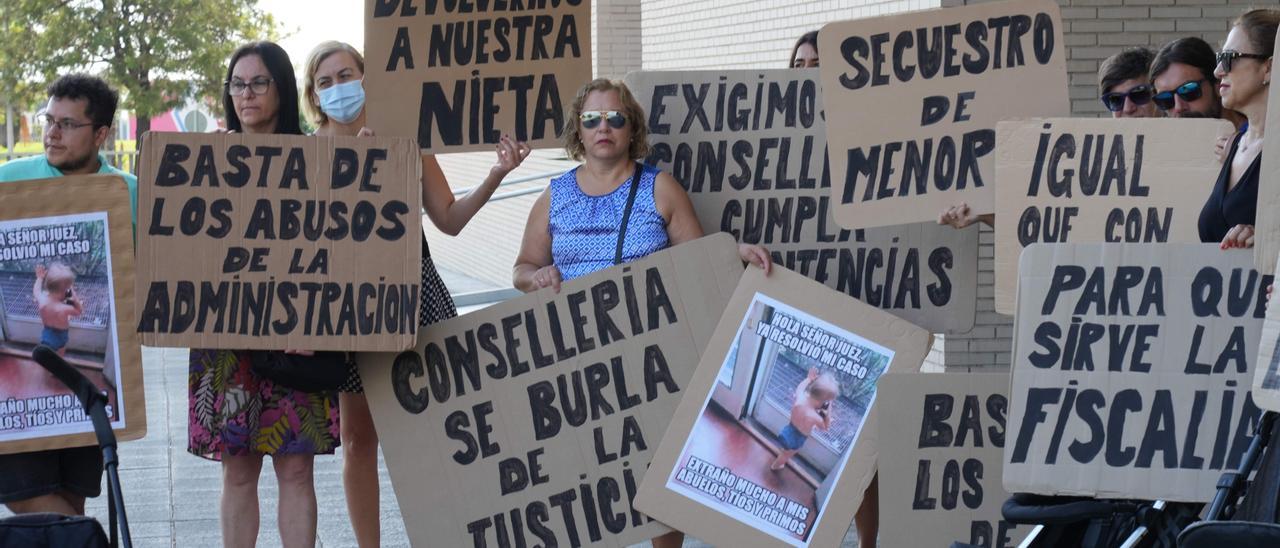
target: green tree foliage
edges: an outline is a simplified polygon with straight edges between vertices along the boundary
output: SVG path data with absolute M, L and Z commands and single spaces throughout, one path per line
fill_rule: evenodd
M 99 73 L 123 92 L 123 106 L 138 115 L 138 135 L 150 128 L 150 118 L 182 104 L 187 97 L 207 98 L 220 96 L 227 58 L 242 42 L 277 38 L 277 21 L 257 7 L 257 0 L 3 0 L 0 4 L 0 21 L 5 32 L 0 32 L 0 97 L 36 76 L 47 81 L 74 70 Z M 6 57 L 6 52 L 18 52 L 17 57 Z

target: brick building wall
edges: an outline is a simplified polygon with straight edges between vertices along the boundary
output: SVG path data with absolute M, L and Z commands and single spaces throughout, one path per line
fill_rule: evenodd
M 642 0 L 594 0 L 592 7 L 592 30 L 593 73 L 598 77 L 620 79 L 629 71 L 640 69 L 643 54 L 641 26 Z
M 685 0 L 642 0 L 642 19 L 643 68 L 647 70 L 736 69 L 781 68 L 788 66 L 790 51 L 798 37 L 829 22 L 921 9 L 938 7 L 940 0 Z

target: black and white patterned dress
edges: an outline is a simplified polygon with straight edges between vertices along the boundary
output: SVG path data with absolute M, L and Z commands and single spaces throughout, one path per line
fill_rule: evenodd
M 420 328 L 457 316 L 456 308 L 452 299 L 450 293 L 434 265 L 425 236 L 422 237 L 422 245 L 420 305 L 419 316 Z M 348 379 L 340 388 L 340 392 L 363 393 L 364 389 L 354 360 L 348 360 Z

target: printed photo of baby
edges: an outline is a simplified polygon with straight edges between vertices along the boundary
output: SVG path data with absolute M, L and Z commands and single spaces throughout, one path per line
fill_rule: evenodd
M 75 274 L 67 265 L 55 262 L 47 268 L 42 264 L 35 267 L 36 278 L 32 291 L 43 327 L 39 343 L 54 350 L 61 356 L 65 357 L 67 344 L 69 340 L 71 318 L 81 316 L 84 311 L 83 304 L 74 291 Z
M 790 412 L 790 422 L 778 433 L 778 442 L 782 449 L 769 467 L 775 471 L 782 469 L 787 463 L 803 446 L 815 427 L 828 432 L 832 424 L 832 402 L 839 396 L 839 385 L 834 375 L 827 373 L 819 373 L 817 368 L 811 368 L 806 378 L 798 384 L 795 390 L 795 401 Z
M 108 415 L 116 426 L 123 424 L 120 350 L 115 325 L 115 300 L 105 212 L 0 221 L 0 443 L 79 432 L 89 428 L 89 422 L 69 388 L 31 358 L 38 345 L 51 349 L 108 396 Z
M 823 516 L 827 500 L 841 476 L 875 400 L 877 381 L 893 359 L 893 350 L 762 294 L 756 294 L 740 325 L 666 483 L 667 488 L 766 533 L 789 546 L 807 546 L 812 532 Z

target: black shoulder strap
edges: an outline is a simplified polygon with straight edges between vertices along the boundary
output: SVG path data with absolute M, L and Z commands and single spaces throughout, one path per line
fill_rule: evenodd
M 635 170 L 631 181 L 631 185 L 620 226 L 613 265 L 620 265 L 623 261 L 623 247 L 631 213 L 640 184 L 640 180 L 643 169 L 643 164 L 636 162 Z

